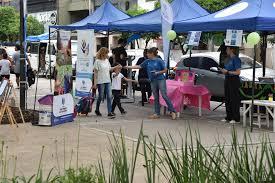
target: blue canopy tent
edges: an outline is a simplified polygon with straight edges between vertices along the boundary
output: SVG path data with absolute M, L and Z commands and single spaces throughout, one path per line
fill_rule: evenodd
M 111 23 L 110 22 L 110 27 L 115 30 L 121 31 L 136 32 L 161 32 L 161 10 L 157 9 L 142 15 L 127 19 Z M 174 22 L 184 20 L 190 19 L 203 16 L 210 14 L 209 13 L 201 7 L 193 0 L 174 0 L 171 4 L 173 10 L 174 16 Z
M 40 35 L 34 36 L 28 36 L 26 39 L 26 41 L 31 42 L 38 42 L 44 40 L 48 40 L 49 38 L 49 33 L 45 33 Z
M 51 26 L 51 28 L 61 29 L 66 30 L 78 30 L 89 29 L 93 29 L 97 31 L 106 31 L 110 30 L 109 27 L 109 23 L 112 22 L 124 19 L 130 18 L 130 16 L 129 16 L 115 7 L 109 0 L 105 0 L 103 4 L 98 8 L 92 14 L 80 21 L 69 25 L 63 25 Z
M 185 20 L 175 22 L 174 27 L 177 32 L 198 31 L 203 31 L 207 32 L 214 31 L 223 31 L 229 29 L 235 29 L 249 31 L 263 31 L 274 32 L 275 28 L 275 0 L 244 0 L 215 13 L 202 17 L 184 21 Z

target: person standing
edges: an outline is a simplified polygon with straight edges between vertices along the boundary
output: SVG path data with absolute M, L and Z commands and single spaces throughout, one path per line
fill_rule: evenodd
M 144 103 L 148 101 L 152 94 L 150 83 L 150 81 L 147 72 L 146 68 L 143 68 L 139 70 L 138 81 L 140 86 L 142 97 L 142 106 L 144 106 Z M 136 65 L 141 65 L 144 61 L 148 59 L 147 54 L 148 49 L 144 49 L 143 56 L 144 57 L 139 58 L 139 59 Z M 148 97 L 147 99 L 146 92 L 148 93 Z
M 119 64 L 123 67 L 125 67 L 127 64 L 127 53 L 125 47 L 125 40 L 123 39 L 119 39 L 118 42 L 118 47 L 117 47 L 112 51 L 114 55 L 115 61 L 115 62 Z M 123 68 L 122 70 L 122 74 L 125 76 L 127 76 L 127 70 Z
M 115 62 L 113 63 L 117 63 L 121 65 L 122 65 L 122 67 L 126 66 L 127 64 L 127 53 L 125 48 L 126 42 L 124 39 L 119 39 L 118 42 L 118 47 L 116 47 L 113 51 L 114 56 L 114 60 Z M 126 84 L 123 80 L 122 84 L 122 88 L 123 88 L 121 95 L 122 96 L 127 97 L 124 94 L 124 92 L 127 87 L 127 82 Z M 126 69 L 122 68 L 122 69 L 121 73 L 125 76 L 128 76 L 128 73 Z
M 132 66 L 127 66 L 124 68 L 129 69 L 140 69 L 145 68 L 147 71 L 148 76 L 150 81 L 152 90 L 154 97 L 154 105 L 155 109 L 153 115 L 148 118 L 152 119 L 156 119 L 160 118 L 160 110 L 159 93 L 161 93 L 162 97 L 165 101 L 168 107 L 168 109 L 171 113 L 172 119 L 175 120 L 176 118 L 176 112 L 171 101 L 168 97 L 167 94 L 167 90 L 165 76 L 164 74 L 168 71 L 163 60 L 159 58 L 158 57 L 158 53 L 157 48 L 154 47 L 149 49 L 147 55 L 148 57 L 149 58 L 140 65 Z
M 109 62 L 112 67 L 115 63 L 115 56 L 114 49 L 112 49 L 112 55 L 109 59 Z
M 227 64 L 225 64 L 224 69 L 220 68 L 221 72 L 225 75 L 225 82 L 224 86 L 225 94 L 226 114 L 226 118 L 222 121 L 226 122 L 230 122 L 232 124 L 240 122 L 240 95 L 239 91 L 240 85 L 240 80 L 239 76 L 241 72 L 241 61 L 239 57 L 238 56 L 238 48 L 236 47 L 227 47 L 227 53 L 230 58 Z
M 17 89 L 19 89 L 20 75 L 20 49 L 21 51 L 20 45 L 17 44 L 15 47 L 15 52 L 12 57 L 12 58 L 14 65 L 14 72 L 16 76 Z M 31 65 L 29 60 L 27 57 L 26 61 L 27 59 L 27 67 L 31 68 Z
M 94 64 L 94 84 L 93 89 L 98 89 L 98 93 L 99 93 L 96 105 L 96 109 L 95 112 L 97 116 L 103 116 L 100 112 L 100 106 L 101 102 L 104 98 L 104 93 L 107 97 L 107 103 L 108 117 L 114 117 L 114 114 L 112 114 L 112 110 L 111 101 L 112 97 L 111 92 L 111 81 L 110 74 L 113 70 L 113 69 L 121 67 L 121 65 L 119 65 L 115 67 L 111 67 L 111 66 L 108 59 L 108 52 L 109 54 L 108 48 L 102 47 L 98 52 L 96 56 L 96 60 Z
M 117 105 L 122 115 L 126 114 L 126 112 L 122 106 L 121 103 L 120 99 L 121 89 L 121 84 L 122 80 L 126 81 L 127 82 L 134 82 L 136 81 L 126 78 L 121 72 L 121 68 L 120 67 L 116 68 L 115 68 L 113 73 L 112 74 L 112 91 L 113 97 L 112 110 L 112 114 L 115 115 L 115 109 Z M 116 63 L 115 64 L 114 66 L 118 66 L 120 64 Z
M 220 62 L 220 67 L 223 68 L 224 68 L 225 64 L 227 64 L 229 57 L 226 50 L 227 48 L 225 44 L 225 42 L 223 42 L 223 44 L 219 47 L 218 52 L 220 52 L 219 60 Z
M 11 63 L 8 59 L 8 57 L 7 53 L 4 53 L 3 55 L 3 59 L 0 60 L 0 74 L 2 78 L 2 79 L 6 79 L 9 80 L 10 78 L 10 71 Z

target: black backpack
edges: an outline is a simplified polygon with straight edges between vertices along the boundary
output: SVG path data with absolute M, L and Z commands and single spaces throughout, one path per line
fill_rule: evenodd
M 32 69 L 28 69 L 27 74 L 28 81 L 29 87 L 34 84 L 35 84 L 35 75 Z

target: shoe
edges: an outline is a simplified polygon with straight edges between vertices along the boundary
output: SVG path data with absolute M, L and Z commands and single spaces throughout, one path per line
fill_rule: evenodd
M 177 117 L 175 112 L 172 112 L 171 114 L 172 120 L 176 120 Z
M 226 119 L 223 119 L 220 121 L 225 123 L 229 121 Z
M 128 112 L 124 111 L 120 113 L 123 115 L 126 115 L 127 113 Z
M 102 115 L 99 111 L 95 111 L 95 114 L 98 116 L 102 116 Z
M 161 117 L 159 115 L 155 114 L 154 114 L 150 116 L 149 115 L 149 119 L 159 119 Z
M 241 123 L 236 121 L 234 121 L 236 120 L 232 120 L 228 123 L 232 124 Z
M 110 113 L 113 114 L 115 117 L 116 115 L 116 113 L 112 112 Z
M 108 116 L 109 117 L 112 119 L 115 118 L 115 114 L 113 113 L 109 113 Z

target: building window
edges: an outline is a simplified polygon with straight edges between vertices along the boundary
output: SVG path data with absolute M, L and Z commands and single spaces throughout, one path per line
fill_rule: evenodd
M 127 1 L 125 3 L 125 9 L 126 11 L 130 9 L 130 3 L 131 2 Z

